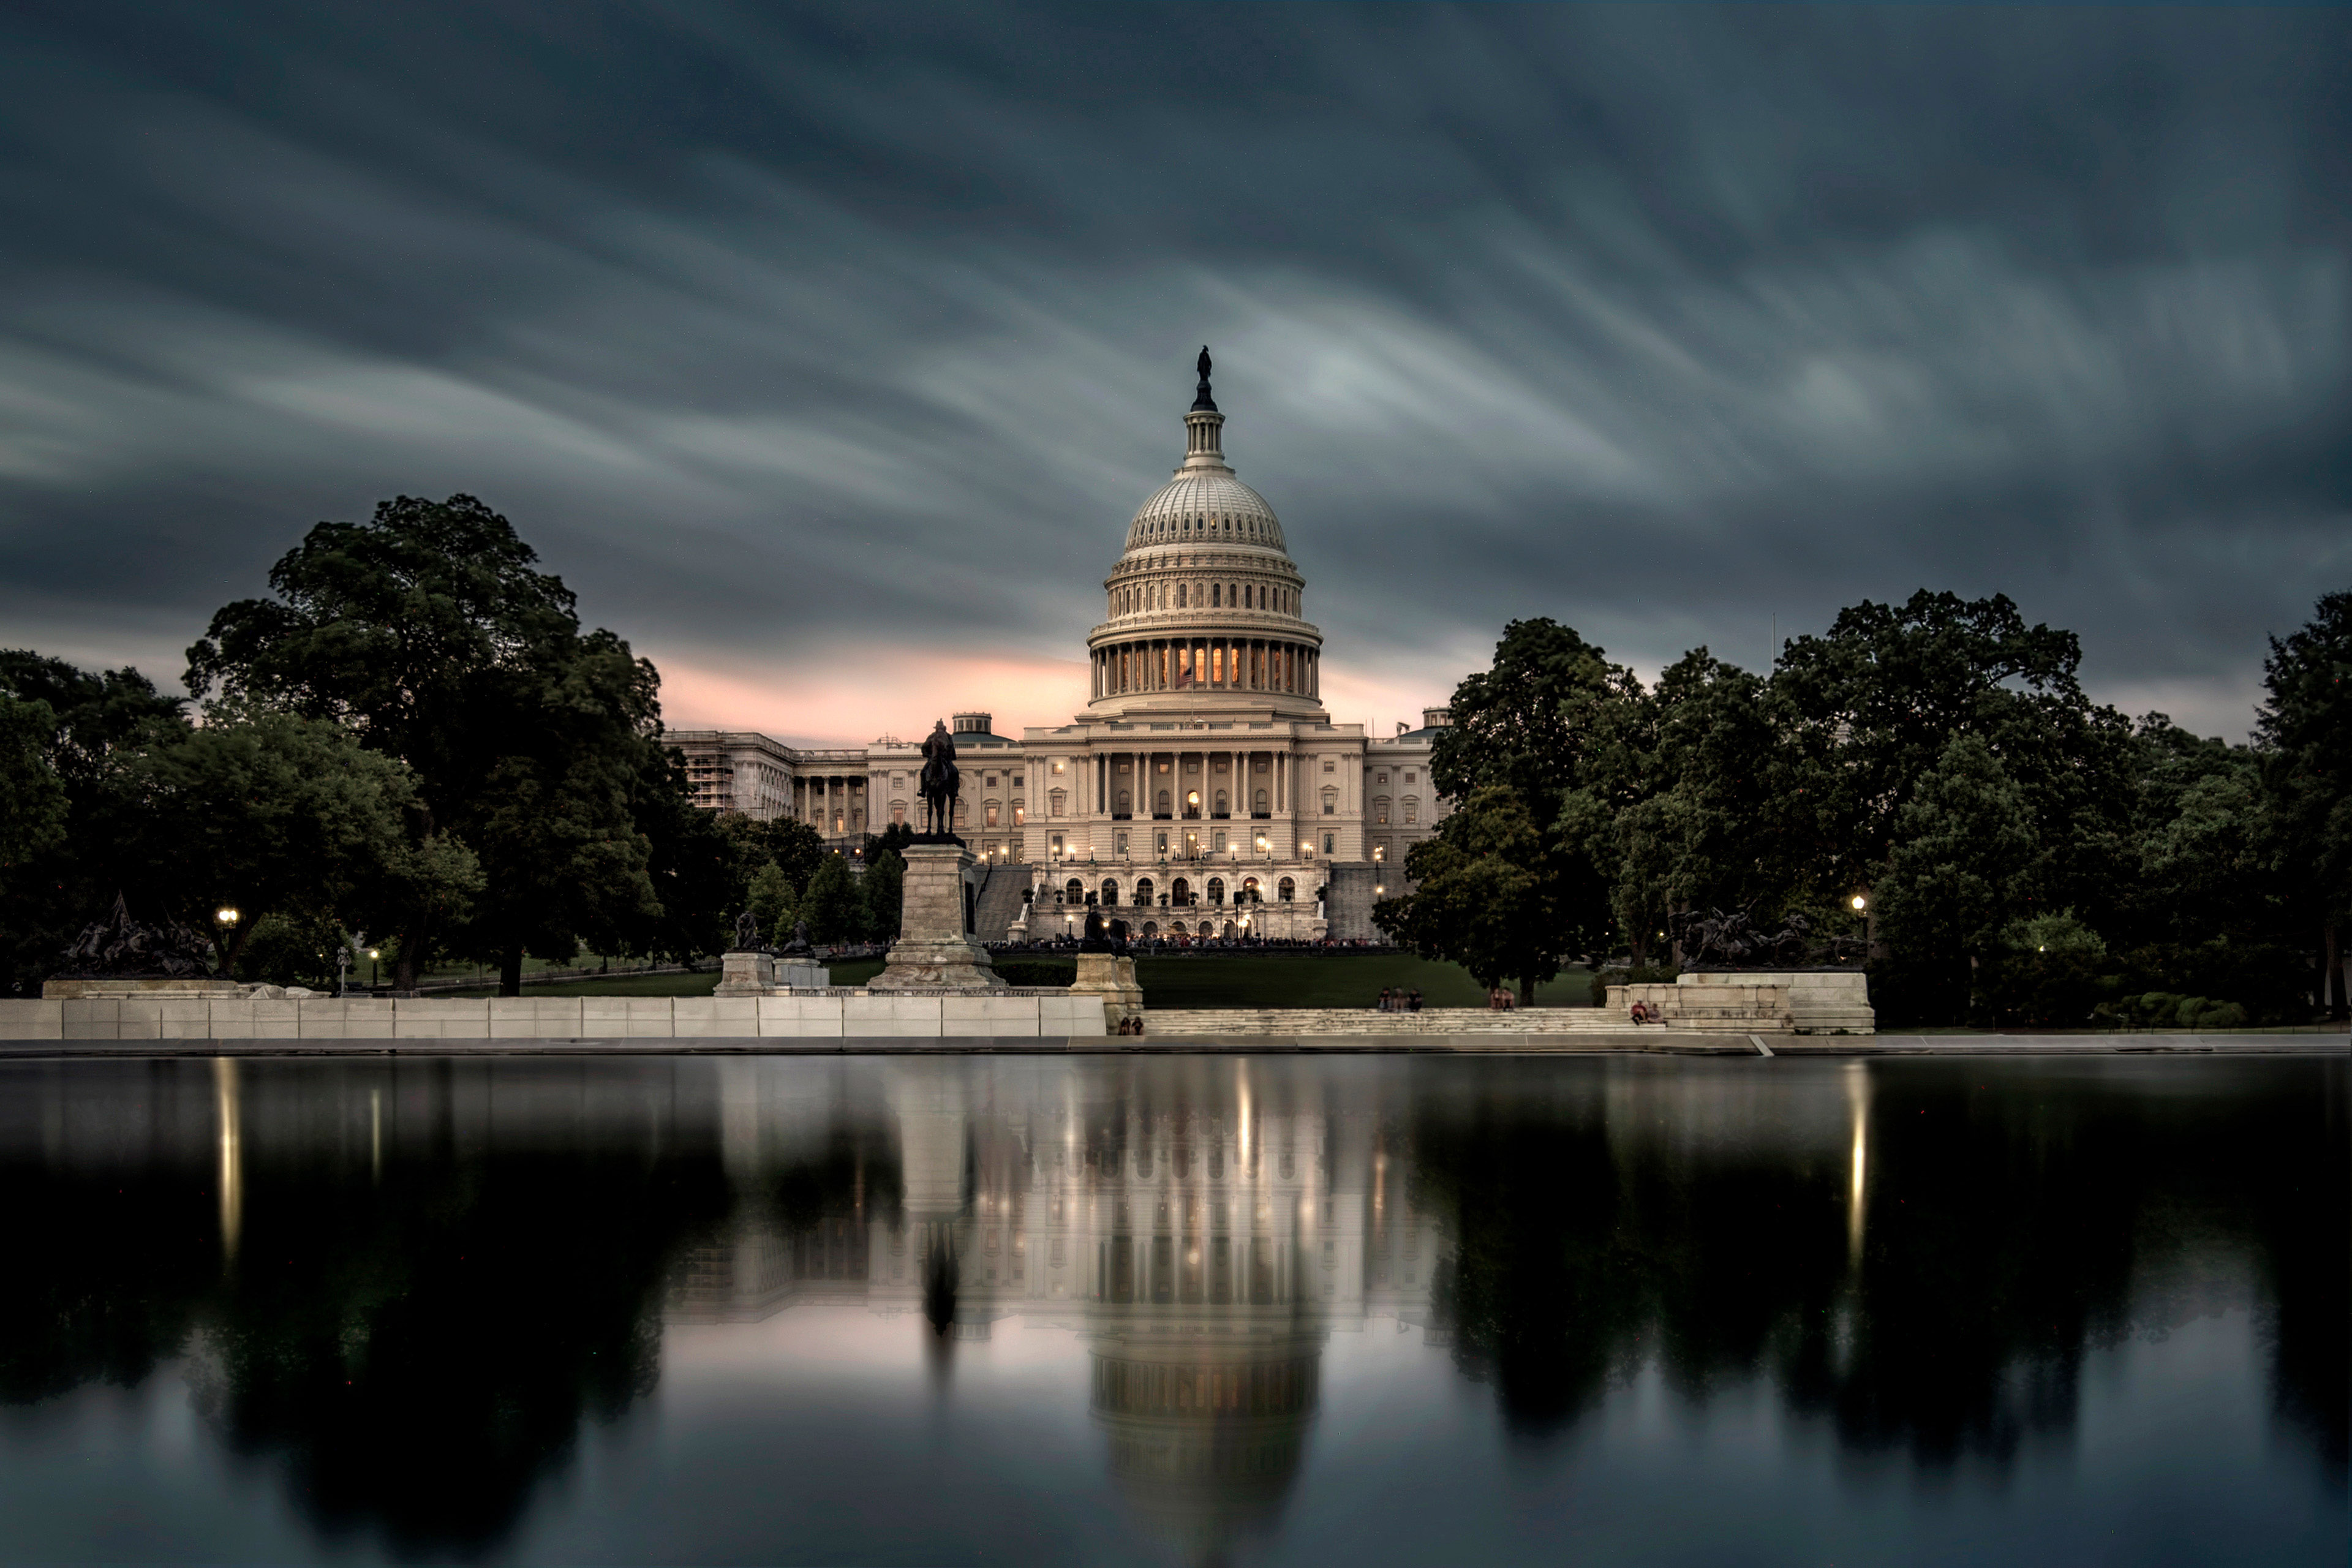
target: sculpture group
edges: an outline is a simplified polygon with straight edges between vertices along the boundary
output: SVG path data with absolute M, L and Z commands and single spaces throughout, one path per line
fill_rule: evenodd
M 1810 922 L 1802 914 L 1790 914 L 1778 931 L 1764 931 L 1754 922 L 1751 904 L 1727 913 L 1720 910 L 1685 911 L 1669 916 L 1669 931 L 1680 954 L 1681 967 L 1691 970 L 1787 969 L 1812 963 L 1849 961 L 1862 957 L 1864 944 L 1857 939 L 1833 936 L 1816 945 Z

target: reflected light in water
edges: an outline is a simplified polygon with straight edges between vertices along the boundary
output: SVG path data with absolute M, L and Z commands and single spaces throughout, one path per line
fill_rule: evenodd
M 225 1268 L 233 1263 L 237 1252 L 242 1219 L 242 1133 L 236 1063 L 234 1058 L 223 1057 L 213 1058 L 217 1124 L 217 1173 L 222 1262 Z
M 1844 1065 L 1844 1077 L 1852 1124 L 1851 1171 L 1848 1201 L 1848 1260 L 1850 1268 L 1860 1269 L 1865 1226 L 1867 1162 L 1867 1127 L 1870 1089 L 1868 1065 L 1858 1058 Z

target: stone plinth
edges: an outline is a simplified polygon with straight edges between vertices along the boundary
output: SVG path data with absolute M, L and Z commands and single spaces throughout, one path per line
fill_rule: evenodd
M 722 973 L 714 994 L 722 996 L 741 996 L 764 994 L 775 984 L 773 959 L 769 952 L 756 951 L 733 951 L 722 954 Z
M 1607 1012 L 1623 1018 L 1633 1002 L 1645 1002 L 1665 1027 L 1727 1032 L 1765 1032 L 1806 1035 L 1874 1035 L 1874 1011 L 1868 1003 L 1865 976 L 1859 969 L 1824 972 L 1698 971 L 1683 973 L 1675 984 L 1608 986 Z
M 1115 1029 L 1122 1019 L 1142 1015 L 1144 999 L 1136 974 L 1134 960 L 1106 952 L 1081 952 L 1076 955 L 1076 980 L 1069 989 L 1073 995 L 1096 995 L 1101 998 L 1107 1027 Z
M 1791 1029 L 1798 1034 L 1874 1034 L 1874 1010 L 1869 1002 L 1865 973 L 1856 967 L 1822 971 L 1743 972 L 1691 972 L 1679 976 L 1678 985 L 1735 984 L 1786 986 Z
M 811 960 L 779 956 L 774 962 L 772 984 L 779 989 L 814 990 L 830 986 L 831 979 L 828 968 Z
M 986 952 L 968 933 L 967 871 L 976 864 L 975 857 L 961 845 L 917 843 L 901 849 L 905 864 L 901 934 L 889 952 L 886 969 L 867 984 L 874 991 L 969 992 L 1003 990 L 1005 983 L 992 970 Z

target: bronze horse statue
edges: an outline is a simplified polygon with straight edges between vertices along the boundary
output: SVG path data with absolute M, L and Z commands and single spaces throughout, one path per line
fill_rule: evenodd
M 920 746 L 924 761 L 919 780 L 919 794 L 925 808 L 925 837 L 953 838 L 954 805 L 960 788 L 960 771 L 957 765 L 955 744 L 942 720 Z

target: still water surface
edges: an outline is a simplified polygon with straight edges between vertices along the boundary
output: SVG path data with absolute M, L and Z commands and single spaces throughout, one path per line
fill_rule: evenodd
M 837 1058 L 25 1063 L 0 1065 L 0 1208 L 12 1237 L 0 1318 L 0 1560 L 54 1562 L 1008 1563 L 2344 1563 L 2347 1554 L 2347 1073 L 2344 1060 L 2007 1060 Z

